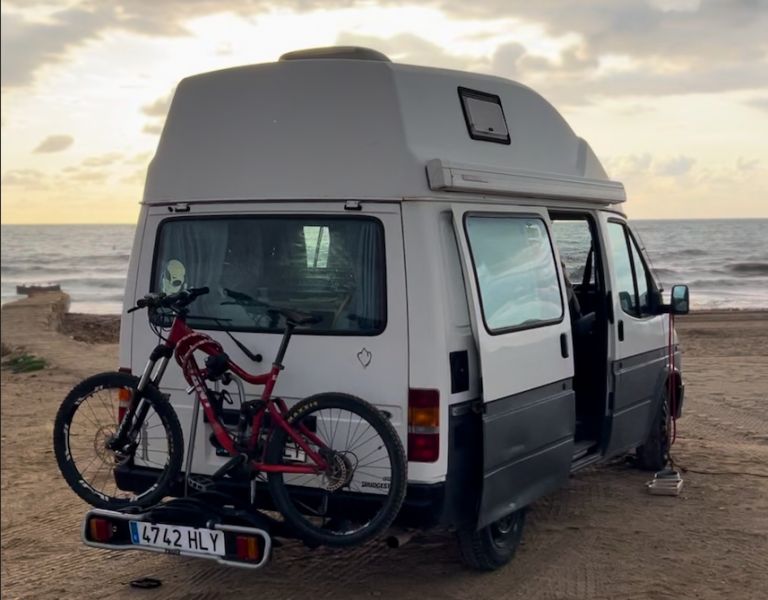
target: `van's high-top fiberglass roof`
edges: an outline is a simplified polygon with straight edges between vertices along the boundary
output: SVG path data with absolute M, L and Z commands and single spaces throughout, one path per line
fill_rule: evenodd
M 332 48 L 290 53 L 277 62 L 211 72 L 186 78 L 177 87 L 155 156 L 148 171 L 144 200 L 147 204 L 194 201 L 312 199 L 391 199 L 457 196 L 455 192 L 580 199 L 605 204 L 624 201 L 623 185 L 610 181 L 587 142 L 577 137 L 559 113 L 542 97 L 523 85 L 493 76 L 397 64 L 376 51 L 359 48 Z

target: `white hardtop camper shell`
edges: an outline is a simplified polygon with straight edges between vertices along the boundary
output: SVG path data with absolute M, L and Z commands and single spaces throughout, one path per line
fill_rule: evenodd
M 291 53 L 275 63 L 235 68 L 189 77 L 178 85 L 148 174 L 128 276 L 126 309 L 150 290 L 207 285 L 213 293 L 198 300 L 200 314 L 232 319 L 231 329 L 243 344 L 269 361 L 278 348 L 280 332 L 248 321 L 232 307 L 223 307 L 215 291 L 227 286 L 326 315 L 322 324 L 293 339 L 276 393 L 291 403 L 318 392 L 333 391 L 358 395 L 387 413 L 409 451 L 409 492 L 400 516 L 403 525 L 456 527 L 467 563 L 483 568 L 499 566 L 512 555 L 486 540 L 518 535 L 524 506 L 564 483 L 572 470 L 638 447 L 641 459 L 651 466 L 667 383 L 673 380 L 679 400 L 683 388 L 679 373 L 670 366 L 666 339 L 669 307 L 662 304 L 642 246 L 625 222 L 623 185 L 610 180 L 592 150 L 544 98 L 523 85 L 498 77 L 392 63 L 378 52 L 356 48 L 333 48 Z M 144 317 L 125 315 L 121 327 L 121 365 L 139 373 L 155 342 Z M 211 440 L 208 424 L 197 422 L 192 471 L 205 476 L 227 461 Z M 180 373 L 169 371 L 163 384 L 188 436 L 193 404 Z M 236 363 L 250 363 L 222 329 L 205 320 L 193 324 L 218 339 Z M 434 420 L 426 428 L 412 422 L 419 406 L 434 404 Z

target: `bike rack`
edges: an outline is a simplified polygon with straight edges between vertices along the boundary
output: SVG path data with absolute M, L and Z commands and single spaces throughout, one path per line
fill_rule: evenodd
M 220 507 L 192 498 L 177 498 L 159 504 L 148 509 L 119 511 L 92 509 L 86 513 L 81 532 L 83 543 L 88 546 L 113 550 L 140 550 L 214 560 L 221 564 L 243 568 L 260 569 L 270 558 L 273 542 L 270 533 L 271 521 L 265 516 L 259 517 L 234 508 Z M 136 533 L 130 522 L 140 522 L 197 529 L 221 531 L 224 536 L 225 555 L 212 554 L 198 550 L 141 545 L 135 542 Z M 239 558 L 236 549 L 243 539 L 257 540 L 257 545 L 252 554 L 255 558 Z M 244 521 L 250 525 L 226 523 L 226 520 Z

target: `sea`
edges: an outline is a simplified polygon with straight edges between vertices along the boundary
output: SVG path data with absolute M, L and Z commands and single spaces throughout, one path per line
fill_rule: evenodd
M 768 309 L 768 219 L 733 220 L 634 220 L 633 227 L 645 245 L 658 281 L 669 291 L 672 284 L 683 283 L 690 286 L 692 308 L 704 309 Z M 17 299 L 16 285 L 55 282 L 71 296 L 71 311 L 98 314 L 120 314 L 129 259 L 135 229 L 133 225 L 4 225 L 0 226 L 2 304 Z

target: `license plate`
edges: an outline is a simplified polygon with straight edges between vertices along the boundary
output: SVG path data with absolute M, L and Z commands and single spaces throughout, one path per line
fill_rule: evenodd
M 225 543 L 223 531 L 174 525 L 160 524 L 155 524 L 139 521 L 130 521 L 131 542 L 135 545 L 147 546 L 164 549 L 169 551 L 192 552 L 200 554 L 225 556 Z
M 300 448 L 297 444 L 293 444 L 284 446 L 283 455 L 283 459 L 298 462 L 306 462 L 306 454 L 304 450 Z

